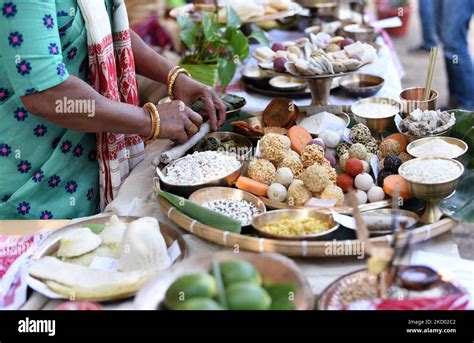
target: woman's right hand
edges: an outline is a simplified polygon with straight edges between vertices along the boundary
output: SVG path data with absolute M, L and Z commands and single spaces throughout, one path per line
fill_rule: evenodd
M 199 130 L 203 122 L 202 117 L 184 104 L 185 103 L 179 100 L 175 100 L 170 102 L 158 105 L 157 107 L 160 117 L 160 130 L 159 139 L 169 139 L 180 143 L 184 143 L 193 135 L 187 133 L 192 131 L 194 124 Z M 194 135 L 197 131 L 195 129 Z

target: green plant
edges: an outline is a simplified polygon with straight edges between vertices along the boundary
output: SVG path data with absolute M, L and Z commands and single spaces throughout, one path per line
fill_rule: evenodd
M 180 29 L 180 38 L 188 50 L 182 60 L 183 64 L 216 64 L 218 69 L 218 76 L 222 89 L 225 89 L 232 79 L 235 73 L 237 65 L 243 61 L 249 54 L 249 40 L 254 39 L 261 44 L 268 45 L 269 43 L 265 33 L 259 28 L 253 30 L 252 34 L 246 37 L 240 29 L 241 24 L 240 19 L 236 12 L 229 5 L 227 8 L 227 19 L 225 24 L 220 24 L 218 21 L 217 13 L 204 13 L 201 22 L 195 22 L 188 16 L 178 16 L 178 22 Z

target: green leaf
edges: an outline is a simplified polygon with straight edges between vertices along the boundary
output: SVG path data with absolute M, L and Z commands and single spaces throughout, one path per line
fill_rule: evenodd
M 236 70 L 236 66 L 235 62 L 231 59 L 219 59 L 218 64 L 218 73 L 220 82 L 222 89 L 225 89 L 228 85 L 232 79 L 234 75 Z
M 227 19 L 226 26 L 229 27 L 238 28 L 242 25 L 241 24 L 240 18 L 237 13 L 231 6 L 227 6 L 226 12 L 227 14 Z
M 180 38 L 186 46 L 187 48 L 191 49 L 195 49 L 196 45 L 196 40 L 198 33 L 198 28 L 195 22 L 188 16 L 180 15 L 177 19 L 180 30 Z
M 441 202 L 441 206 L 451 212 L 451 217 L 462 222 L 474 222 L 474 203 L 472 200 L 474 197 L 474 112 L 460 110 L 448 111 L 450 112 L 454 112 L 456 119 L 456 123 L 451 132 L 451 136 L 458 138 L 464 141 L 468 144 L 469 149 L 466 154 L 462 157 L 461 161 L 465 167 L 465 171 L 459 180 L 459 182 L 455 194 L 451 197 L 442 201 Z
M 218 29 L 218 25 L 217 24 L 214 20 L 212 15 L 208 13 L 204 13 L 203 18 L 202 24 L 203 30 L 204 35 L 207 41 L 210 41 L 216 33 Z
M 82 225 L 84 228 L 88 228 L 89 229 L 95 234 L 99 234 L 104 230 L 105 226 L 106 225 L 100 224 L 90 223 L 86 223 Z
M 249 55 L 249 47 L 247 38 L 240 30 L 230 29 L 229 35 L 228 39 L 234 54 L 235 55 L 242 61 Z
M 270 44 L 270 42 L 268 36 L 265 31 L 258 27 L 257 27 L 253 29 L 252 32 L 248 37 L 249 41 L 250 39 L 254 39 L 260 44 L 264 46 L 269 46 Z

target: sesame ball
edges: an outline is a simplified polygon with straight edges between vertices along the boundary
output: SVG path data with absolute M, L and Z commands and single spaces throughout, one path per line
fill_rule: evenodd
M 335 185 L 331 184 L 330 183 L 323 191 L 320 196 L 320 199 L 335 199 L 336 201 L 336 206 L 342 206 L 344 202 L 344 194 L 341 188 Z
M 367 155 L 367 151 L 366 147 L 362 144 L 360 143 L 356 143 L 351 146 L 349 150 L 349 154 L 350 158 L 356 158 L 360 160 L 365 160 L 365 159 Z
M 288 204 L 292 206 L 302 206 L 311 199 L 311 192 L 305 187 L 303 182 L 300 180 L 294 180 L 288 189 L 287 200 Z
M 281 161 L 289 150 L 290 148 L 289 140 L 285 137 L 278 134 L 271 133 L 264 136 L 259 142 L 259 149 L 261 154 L 263 158 L 271 162 L 277 163 Z
M 383 158 L 384 158 L 391 155 L 399 155 L 401 152 L 401 148 L 399 142 L 393 139 L 386 139 L 380 144 L 379 149 L 379 155 Z
M 357 124 L 351 128 L 349 136 L 352 142 L 355 143 L 359 143 L 364 144 L 373 139 L 372 135 L 369 128 L 363 124 Z
M 340 157 L 349 151 L 350 146 L 351 145 L 346 142 L 340 142 L 336 149 L 337 156 Z
M 372 139 L 370 140 L 364 144 L 368 152 L 369 153 L 373 154 L 377 154 L 378 150 L 378 145 L 376 140 L 374 139 Z
M 263 183 L 269 185 L 274 181 L 276 170 L 273 164 L 267 160 L 257 158 L 249 163 L 248 172 L 249 177 L 255 180 Z
M 297 177 L 304 171 L 304 167 L 302 162 L 301 162 L 300 158 L 292 154 L 288 153 L 279 164 L 279 168 L 284 168 L 286 167 L 290 169 L 295 177 Z
M 310 192 L 315 193 L 322 192 L 326 186 L 331 183 L 329 174 L 326 167 L 316 164 L 314 164 L 306 169 L 301 175 L 300 178 L 303 182 L 306 187 Z
M 301 160 L 303 164 L 304 167 L 307 168 L 315 164 L 315 163 L 320 164 L 322 164 L 324 160 L 326 160 L 324 156 L 325 154 L 324 149 L 320 146 L 315 144 L 313 145 L 307 145 L 303 150 L 301 154 Z

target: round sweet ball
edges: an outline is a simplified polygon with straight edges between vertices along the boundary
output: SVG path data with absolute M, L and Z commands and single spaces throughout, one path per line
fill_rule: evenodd
M 346 153 L 348 153 L 349 152 L 350 144 L 349 144 L 346 142 L 340 142 L 336 148 L 337 155 L 339 158 Z
M 354 180 L 349 174 L 345 173 L 343 173 L 337 177 L 337 181 L 336 182 L 337 186 L 341 188 L 343 191 L 344 192 L 349 192 L 351 188 L 352 189 L 354 184 Z
M 290 148 L 289 140 L 284 136 L 279 134 L 269 133 L 264 136 L 259 142 L 259 149 L 262 157 L 272 162 L 278 163 L 283 159 Z
M 367 151 L 366 147 L 362 144 L 360 143 L 355 143 L 357 144 L 353 144 L 349 149 L 349 156 L 352 158 L 356 158 L 360 160 L 365 160 L 366 157 L 368 152 Z
M 322 138 L 324 142 L 325 146 L 326 146 L 329 148 L 336 148 L 339 144 L 341 139 L 340 135 L 337 132 L 329 130 L 323 133 Z
M 263 183 L 269 185 L 274 181 L 276 170 L 273 164 L 267 160 L 258 158 L 249 163 L 248 174 L 250 178 Z
M 363 124 L 355 124 L 351 129 L 349 134 L 350 138 L 353 143 L 360 143 L 364 144 L 368 142 L 373 138 L 369 128 Z
M 354 181 L 356 188 L 360 190 L 367 191 L 374 186 L 374 181 L 369 173 L 362 173 L 356 176 Z
M 268 189 L 267 194 L 267 195 L 269 199 L 281 202 L 285 201 L 285 200 L 287 196 L 287 191 L 286 187 L 279 183 L 273 183 L 273 185 L 272 183 Z
M 376 186 L 374 186 L 370 188 L 367 194 L 368 195 L 368 199 L 371 203 L 380 201 L 384 200 L 385 196 L 385 194 L 383 188 Z
M 307 203 L 310 199 L 312 195 L 310 191 L 305 187 L 303 182 L 300 180 L 294 180 L 290 186 L 289 185 L 288 192 L 287 201 L 290 206 L 302 206 Z
M 324 150 L 321 146 L 317 145 L 307 145 L 303 150 L 301 154 L 301 160 L 303 164 L 304 167 L 307 168 L 311 166 L 316 163 L 318 164 L 322 164 L 325 160 L 324 155 Z
M 289 167 L 284 167 L 280 168 L 276 171 L 275 180 L 276 183 L 281 185 L 288 186 L 292 183 L 293 179 L 294 178 L 293 173 Z
M 314 193 L 318 193 L 322 192 L 327 185 L 331 183 L 330 176 L 326 168 L 322 165 L 314 164 L 308 168 L 301 174 L 300 178 L 303 182 L 305 186 L 310 192 Z
M 332 199 L 336 200 L 336 206 L 342 206 L 344 202 L 344 194 L 342 189 L 336 185 L 330 184 L 325 188 L 321 194 L 320 199 Z
M 380 144 L 379 149 L 379 155 L 383 158 L 387 157 L 388 156 L 393 155 L 397 156 L 401 153 L 401 149 L 400 144 L 399 142 L 393 139 L 386 139 Z
M 324 156 L 329 162 L 331 166 L 331 167 L 335 167 L 337 162 L 336 163 L 336 158 L 334 154 L 330 152 L 327 151 Z
M 385 158 L 384 159 L 384 169 L 389 171 L 395 174 L 398 174 L 398 170 L 399 168 L 402 164 L 403 163 L 401 159 L 397 156 L 390 155 Z
M 345 170 L 350 176 L 355 177 L 364 171 L 364 167 L 362 161 L 356 158 L 349 158 L 345 164 Z
M 368 197 L 366 192 L 359 189 L 354 192 L 356 200 L 358 205 L 362 205 L 367 203 Z

